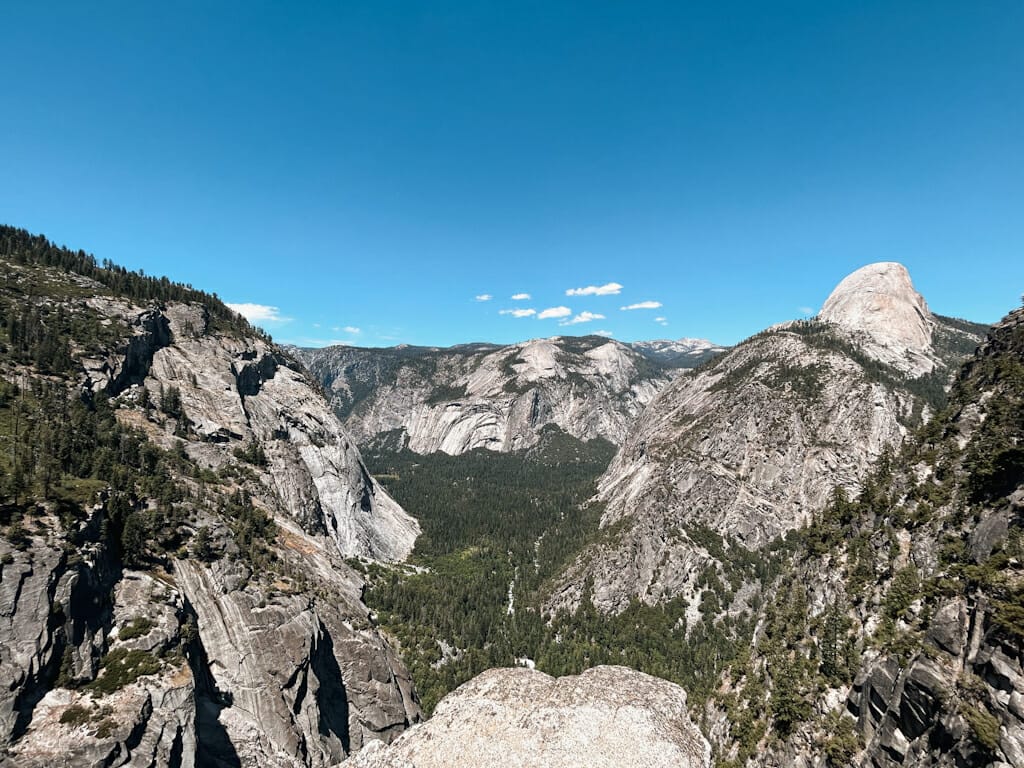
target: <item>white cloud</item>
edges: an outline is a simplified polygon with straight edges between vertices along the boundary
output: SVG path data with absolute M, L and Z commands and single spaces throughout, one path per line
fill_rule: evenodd
M 249 321 L 255 323 L 265 322 L 274 323 L 281 323 L 290 322 L 291 318 L 281 316 L 279 308 L 275 306 L 257 304 L 255 303 L 225 303 L 229 308 L 246 318 Z
M 657 317 L 654 319 L 656 323 L 663 326 L 667 326 L 668 324 L 667 318 L 663 317 Z
M 559 324 L 564 326 L 585 323 L 601 319 L 605 319 L 605 315 L 590 312 L 588 311 L 583 311 L 570 320 L 565 320 Z
M 625 306 L 620 307 L 620 311 L 625 311 L 645 309 L 655 309 L 663 306 L 661 302 L 655 301 L 644 301 Z
M 481 294 L 475 296 L 475 300 L 479 302 L 484 302 L 489 301 L 494 297 L 490 294 Z
M 797 309 L 800 313 L 806 316 L 812 316 L 817 314 L 813 307 L 802 306 Z
M 527 300 L 531 299 L 531 295 L 528 293 L 522 292 L 524 293 L 518 293 L 511 296 L 511 300 Z
M 620 293 L 623 287 L 622 285 L 615 282 L 611 282 L 601 286 L 589 286 L 581 288 L 568 289 L 565 293 L 567 296 L 616 295 Z
M 510 315 L 516 318 L 528 317 L 536 314 L 536 310 L 531 308 L 525 309 L 503 309 L 499 311 L 499 315 Z
M 538 313 L 538 319 L 545 319 L 566 317 L 572 314 L 572 312 L 570 308 L 563 306 L 556 307 L 548 308 Z
M 287 340 L 282 343 L 293 344 L 296 346 L 318 348 L 333 346 L 351 346 L 353 341 L 345 339 L 304 337 Z
M 360 334 L 362 330 L 358 327 L 352 326 L 345 326 L 341 329 L 345 332 L 351 334 Z
M 610 338 L 613 336 L 613 332 L 606 330 L 598 330 L 594 332 L 594 335 Z

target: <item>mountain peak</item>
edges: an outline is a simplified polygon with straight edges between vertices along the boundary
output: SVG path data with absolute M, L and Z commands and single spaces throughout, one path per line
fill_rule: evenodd
M 932 331 L 935 321 L 923 297 L 916 291 L 906 268 L 898 262 L 878 262 L 861 267 L 842 280 L 827 299 L 819 314 L 819 319 L 866 337 L 866 351 L 882 361 L 895 365 L 914 375 L 919 375 L 932 369 Z

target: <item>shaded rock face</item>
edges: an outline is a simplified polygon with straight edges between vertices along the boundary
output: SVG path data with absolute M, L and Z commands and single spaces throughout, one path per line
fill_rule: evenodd
M 204 677 L 197 716 L 199 740 L 205 752 L 200 765 L 229 764 L 287 766 L 332 766 L 372 739 L 391 739 L 419 716 L 410 678 L 384 641 L 373 632 L 354 630 L 351 623 L 356 605 L 310 602 L 308 595 L 268 594 L 266 590 L 231 588 L 243 576 L 234 565 L 218 564 L 209 569 L 181 561 L 174 567 L 196 619 Z
M 373 745 L 349 760 L 354 768 L 441 768 L 490 768 L 498 765 L 525 768 L 625 767 L 650 768 L 705 768 L 711 765 L 710 747 L 687 714 L 685 691 L 673 684 L 623 667 L 595 667 L 577 676 L 556 679 L 528 669 L 495 669 L 484 672 L 443 699 L 428 722 L 415 726 L 388 747 Z
M 26 551 L 13 550 L 2 540 L 0 546 L 6 562 L 0 575 L 0 592 L 5 612 L 0 641 L 0 673 L 6 681 L 0 699 L 0 744 L 0 761 L 18 766 L 85 765 L 196 765 L 195 686 L 191 666 L 183 656 L 168 656 L 158 671 L 103 697 L 81 687 L 96 677 L 102 655 L 132 651 L 154 660 L 178 645 L 185 608 L 181 593 L 147 573 L 122 571 L 97 542 L 86 549 L 86 556 L 71 563 L 66 550 L 46 535 L 36 535 Z M 58 531 L 59 521 L 44 516 L 40 525 Z M 136 636 L 127 628 L 142 626 L 147 630 Z M 97 522 L 103 510 L 97 509 L 87 528 Z
M 48 536 L 37 536 L 25 552 L 14 550 L 0 539 L 0 554 L 6 561 L 0 574 L 0 593 L 9 611 L 0 629 L 0 672 L 6 682 L 0 697 L 0 763 L 20 766 L 73 765 L 184 766 L 333 766 L 371 740 L 392 740 L 420 716 L 410 676 L 389 646 L 369 625 L 367 611 L 359 600 L 361 583 L 325 544 L 294 528 L 283 532 L 291 567 L 308 569 L 308 578 L 326 598 L 312 602 L 309 594 L 275 590 L 259 582 L 242 563 L 224 560 L 207 565 L 196 561 L 176 561 L 171 575 L 118 569 L 99 543 L 92 548 L 93 556 L 69 566 L 66 552 Z M 108 693 L 89 683 L 110 674 L 99 661 L 122 652 L 138 652 L 157 669 Z M 45 518 L 43 523 L 61 534 L 58 520 Z M 92 524 L 97 527 L 104 510 L 97 508 Z
M 605 611 L 621 611 L 635 597 L 652 603 L 691 591 L 694 572 L 713 560 L 690 533 L 706 527 L 736 544 L 755 549 L 810 520 L 838 486 L 854 494 L 866 472 L 883 453 L 900 447 L 911 425 L 931 411 L 922 396 L 922 381 L 908 377 L 905 368 L 888 365 L 888 346 L 881 358 L 871 357 L 881 347 L 860 345 L 868 331 L 849 331 L 857 316 L 856 290 L 866 280 L 869 286 L 897 284 L 878 313 L 888 317 L 892 302 L 897 316 L 928 309 L 913 291 L 902 267 L 883 264 L 884 269 L 865 268 L 866 275 L 836 290 L 829 314 L 844 324 L 805 321 L 783 324 L 750 338 L 697 372 L 680 374 L 660 392 L 632 426 L 600 483 L 598 499 L 606 505 L 600 525 L 618 530 L 613 539 L 586 553 L 554 590 L 550 605 L 573 607 L 582 599 L 585 585 L 592 583 L 594 604 Z M 962 357 L 933 347 L 929 340 L 916 350 L 949 376 Z M 927 314 L 923 323 L 969 342 L 981 338 Z M 916 344 L 918 325 L 900 337 Z
M 410 449 L 422 454 L 440 451 L 456 455 L 478 448 L 500 451 L 516 451 L 535 445 L 544 426 L 554 425 L 580 440 L 602 438 L 618 443 L 647 402 L 669 381 L 672 369 L 618 342 L 598 337 L 555 337 L 504 347 L 477 345 L 447 349 L 397 348 L 379 350 L 339 347 L 295 351 L 325 386 L 337 411 L 361 445 L 387 433 L 400 432 Z

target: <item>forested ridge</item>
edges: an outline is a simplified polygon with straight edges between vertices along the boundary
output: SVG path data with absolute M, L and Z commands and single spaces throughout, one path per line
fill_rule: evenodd
M 208 311 L 215 327 L 220 330 L 266 337 L 265 332 L 252 326 L 242 317 L 228 307 L 217 296 L 162 277 L 148 276 L 141 270 L 133 272 L 106 259 L 98 261 L 96 257 L 81 250 L 74 251 L 54 244 L 42 235 L 32 235 L 26 230 L 0 224 L 0 258 L 9 261 L 12 265 L 51 268 L 67 274 L 79 275 L 102 285 L 110 294 L 140 303 L 174 301 L 199 303 Z M 67 281 L 48 280 L 45 273 L 35 272 L 21 287 L 13 286 L 15 291 L 38 296 L 57 298 L 69 295 L 93 295 L 96 288 Z M 12 289 L 10 273 L 5 275 L 5 288 Z M 54 329 L 54 336 L 62 335 Z

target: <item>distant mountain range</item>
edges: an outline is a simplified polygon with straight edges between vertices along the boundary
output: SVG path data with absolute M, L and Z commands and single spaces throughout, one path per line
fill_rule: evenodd
M 657 341 L 626 344 L 599 336 L 563 336 L 511 345 L 469 344 L 448 348 L 400 346 L 374 349 L 344 346 L 292 350 L 322 382 L 337 413 L 360 442 L 368 442 L 387 434 L 420 453 L 442 452 L 457 454 L 477 448 L 511 452 L 532 446 L 545 425 L 554 425 L 582 441 L 600 438 L 617 443 L 643 407 L 680 369 L 699 365 L 725 349 L 702 340 Z

